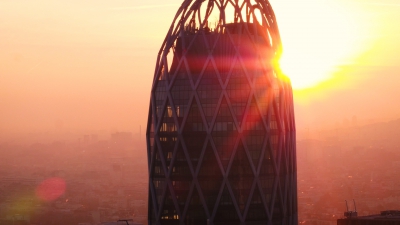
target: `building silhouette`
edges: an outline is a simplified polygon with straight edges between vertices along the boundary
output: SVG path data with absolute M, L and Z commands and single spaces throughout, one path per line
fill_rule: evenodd
M 337 225 L 399 225 L 400 223 L 400 211 L 398 210 L 384 210 L 386 211 L 381 211 L 381 213 L 376 215 L 360 216 L 349 216 L 349 215 L 345 213 L 346 218 L 342 218 L 337 220 Z
M 295 132 L 291 83 L 280 71 L 277 62 L 281 52 L 281 44 L 276 20 L 269 1 L 185 0 L 179 9 L 158 54 L 151 94 L 147 131 L 149 178 L 149 209 L 148 214 L 149 224 L 297 224 L 297 197 L 296 174 Z

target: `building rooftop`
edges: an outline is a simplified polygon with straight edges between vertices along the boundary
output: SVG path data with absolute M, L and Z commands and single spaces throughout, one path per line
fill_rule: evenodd
M 384 223 L 387 224 L 400 224 L 400 210 L 384 210 L 386 211 L 381 211 L 381 213 L 379 214 L 364 216 L 351 217 L 347 218 L 339 219 L 338 218 L 337 225 L 347 225 L 356 224 L 355 221 L 358 224 L 367 224 L 362 222 L 363 221 L 367 222 L 368 220 L 368 224 L 374 224 L 380 224 L 385 221 L 391 223 Z M 375 223 L 369 223 L 370 222 L 377 222 Z M 353 224 L 352 221 L 354 221 L 354 222 Z

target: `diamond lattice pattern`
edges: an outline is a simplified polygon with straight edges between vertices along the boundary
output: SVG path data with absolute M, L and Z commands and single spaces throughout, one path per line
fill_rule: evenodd
M 267 62 L 271 56 L 270 44 L 253 35 L 250 29 L 241 23 L 240 27 L 222 32 L 197 32 L 179 36 L 173 47 L 176 55 L 168 75 L 155 80 L 152 91 L 150 116 L 148 133 L 150 173 L 150 211 L 149 224 L 207 224 L 245 224 L 260 221 L 264 224 L 294 224 L 297 220 L 295 144 L 292 95 L 290 86 L 281 79 Z

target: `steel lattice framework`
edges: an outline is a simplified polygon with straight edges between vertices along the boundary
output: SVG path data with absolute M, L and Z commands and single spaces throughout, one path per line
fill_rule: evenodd
M 281 51 L 281 42 L 276 20 L 270 3 L 266 0 L 185 0 L 179 9 L 158 54 L 151 93 L 147 132 L 149 183 L 149 224 L 297 224 L 297 204 L 295 128 L 292 91 L 290 81 L 280 72 L 278 62 Z

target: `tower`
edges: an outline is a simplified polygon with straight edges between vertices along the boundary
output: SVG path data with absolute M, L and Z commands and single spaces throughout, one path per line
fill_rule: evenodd
M 276 19 L 271 6 L 267 0 L 185 0 L 176 15 L 158 54 L 151 93 L 147 132 L 149 180 L 149 224 L 297 224 L 297 202 L 295 128 L 291 85 L 289 80 L 281 73 L 277 62 L 281 52 L 281 43 Z

